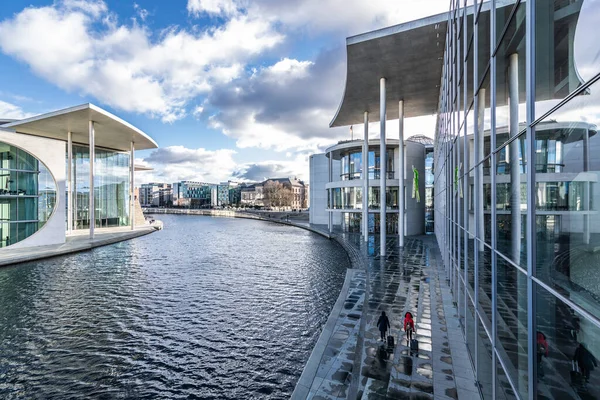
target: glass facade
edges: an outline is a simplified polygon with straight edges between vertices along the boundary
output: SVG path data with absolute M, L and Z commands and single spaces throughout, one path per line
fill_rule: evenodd
M 46 167 L 32 155 L 25 151 L 6 143 L 0 142 L 0 247 L 5 247 L 23 240 L 32 235 L 44 226 L 54 211 L 56 203 L 56 185 L 54 180 Z
M 94 164 L 95 168 L 94 183 L 95 226 L 98 228 L 128 226 L 130 222 L 129 194 L 130 178 L 130 154 L 97 148 L 96 147 Z M 89 209 L 90 177 L 89 146 L 73 145 L 72 171 L 73 175 L 73 217 L 74 229 L 89 229 L 90 223 Z
M 341 159 L 341 180 L 345 180 L 362 179 L 362 150 L 360 149 L 353 152 L 343 155 Z M 380 179 L 380 175 L 381 159 L 379 151 L 370 151 L 368 155 L 368 163 L 369 179 Z M 390 148 L 387 152 L 387 164 L 386 169 L 387 179 L 394 179 L 394 150 Z
M 596 130 L 600 122 L 600 48 L 596 26 L 600 18 L 600 2 L 593 0 L 504 1 L 472 2 L 454 0 L 449 15 L 434 156 L 431 162 L 435 177 L 433 196 L 436 234 L 458 308 L 458 312 L 483 399 L 585 399 L 600 398 L 600 371 L 595 370 L 600 354 L 600 215 L 597 203 L 600 174 L 600 136 Z

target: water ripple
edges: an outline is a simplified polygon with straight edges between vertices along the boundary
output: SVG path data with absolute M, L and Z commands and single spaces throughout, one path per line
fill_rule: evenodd
M 0 399 L 37 398 L 51 399 L 116 398 L 229 399 L 252 398 L 276 399 L 289 397 L 341 287 L 348 261 L 344 251 L 334 243 L 305 231 L 264 222 L 187 216 L 161 216 L 167 229 L 148 236 L 83 253 L 0 269 Z

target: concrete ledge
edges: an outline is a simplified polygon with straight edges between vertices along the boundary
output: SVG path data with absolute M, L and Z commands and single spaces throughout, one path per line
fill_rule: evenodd
M 335 331 L 335 327 L 343 307 L 346 301 L 351 283 L 355 275 L 360 270 L 352 269 L 348 269 L 346 275 L 344 283 L 337 300 L 319 337 L 297 383 L 291 399 L 306 399 L 310 391 L 317 374 L 322 359 L 328 343 L 331 337 Z
M 138 227 L 134 230 L 107 230 L 105 233 L 98 229 L 93 240 L 86 235 L 79 235 L 68 237 L 66 243 L 58 245 L 54 245 L 34 247 L 30 249 L 13 249 L 7 248 L 0 251 L 0 266 L 6 266 L 74 253 L 89 250 L 98 247 L 104 246 L 146 235 L 160 229 L 158 226 L 145 226 Z
M 145 213 L 154 215 L 155 214 L 194 215 L 216 217 L 222 217 L 246 219 L 258 220 L 270 222 L 291 226 L 310 231 L 326 238 L 332 239 L 332 236 L 328 232 L 311 226 L 307 223 L 302 223 L 264 217 L 254 214 L 228 210 L 204 210 L 182 209 L 177 209 L 158 208 L 154 209 L 147 209 Z

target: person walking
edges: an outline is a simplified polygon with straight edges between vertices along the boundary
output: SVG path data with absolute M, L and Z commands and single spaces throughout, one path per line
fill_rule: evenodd
M 593 355 L 588 350 L 583 343 L 580 343 L 575 352 L 573 357 L 573 361 L 576 361 L 581 372 L 583 378 L 585 382 L 589 382 L 590 374 L 594 367 L 598 367 L 597 361 Z
M 409 342 L 413 339 L 414 325 L 414 320 L 412 315 L 410 312 L 406 312 L 404 320 L 404 329 L 407 335 L 408 342 L 411 343 Z
M 378 320 L 377 325 L 379 329 L 381 336 L 381 340 L 385 342 L 386 334 L 387 330 L 391 327 L 389 320 L 384 311 L 382 311 L 381 315 Z

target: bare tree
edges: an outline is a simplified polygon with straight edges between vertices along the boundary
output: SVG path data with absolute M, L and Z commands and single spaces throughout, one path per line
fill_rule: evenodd
M 288 188 L 283 184 L 279 182 L 268 180 L 263 186 L 263 202 L 266 207 L 288 207 L 292 205 L 293 199 L 293 194 L 292 190 Z

